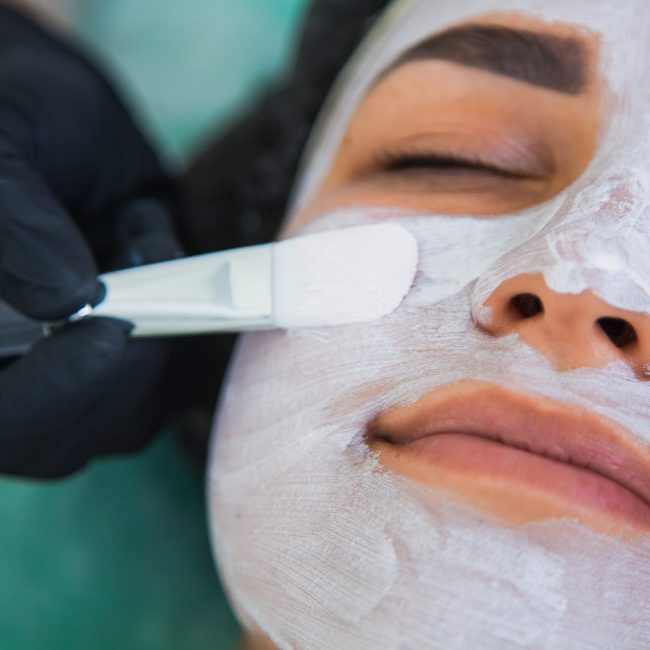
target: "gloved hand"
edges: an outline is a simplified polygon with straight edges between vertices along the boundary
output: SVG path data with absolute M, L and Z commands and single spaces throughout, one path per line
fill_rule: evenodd
M 51 322 L 69 316 L 87 304 L 100 302 L 104 289 L 97 279 L 97 272 L 172 258 L 180 255 L 168 206 L 171 200 L 170 185 L 155 156 L 107 81 L 84 56 L 19 13 L 0 5 L 0 298 L 30 317 Z M 37 477 L 58 477 L 72 472 L 97 455 L 140 448 L 160 426 L 171 397 L 165 393 L 168 346 L 162 341 L 128 342 L 129 324 L 117 320 L 94 318 L 65 327 L 36 345 L 25 357 L 4 362 L 0 374 L 0 472 Z

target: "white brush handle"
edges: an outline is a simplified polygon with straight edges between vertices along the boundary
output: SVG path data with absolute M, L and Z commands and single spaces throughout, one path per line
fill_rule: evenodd
M 208 254 L 109 273 L 100 276 L 108 291 L 103 303 L 94 308 L 86 307 L 68 320 L 75 320 L 89 316 L 105 316 L 123 319 L 135 324 L 132 336 L 147 337 L 247 331 L 274 328 L 271 313 L 271 245 L 262 245 Z M 24 354 L 36 342 L 49 334 L 50 325 L 27 318 L 0 300 L 0 358 Z
M 148 337 L 175 334 L 189 334 L 243 331 L 273 327 L 271 289 L 272 245 L 261 245 L 193 257 L 106 274 L 100 277 L 108 289 L 105 300 L 92 311 L 93 315 L 118 317 L 135 323 L 134 336 Z

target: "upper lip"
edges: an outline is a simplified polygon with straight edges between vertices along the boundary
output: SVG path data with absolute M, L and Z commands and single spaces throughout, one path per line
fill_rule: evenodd
M 392 408 L 370 421 L 367 430 L 369 442 L 382 441 L 398 445 L 404 445 L 436 434 L 461 433 L 485 438 L 550 459 L 590 470 L 624 487 L 650 506 L 650 453 L 633 442 L 631 434 L 604 418 L 574 406 L 526 394 L 513 392 L 494 384 L 467 381 L 439 388 L 427 394 L 411 406 Z

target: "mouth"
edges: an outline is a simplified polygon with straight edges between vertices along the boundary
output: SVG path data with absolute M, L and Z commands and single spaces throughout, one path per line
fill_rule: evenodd
M 388 409 L 367 425 L 367 442 L 388 469 L 422 483 L 451 491 L 478 508 L 517 525 L 543 520 L 573 518 L 599 531 L 614 534 L 650 532 L 650 449 L 634 444 L 631 435 L 604 418 L 579 408 L 548 399 L 511 391 L 489 383 L 467 381 L 439 388 L 423 396 L 413 405 Z

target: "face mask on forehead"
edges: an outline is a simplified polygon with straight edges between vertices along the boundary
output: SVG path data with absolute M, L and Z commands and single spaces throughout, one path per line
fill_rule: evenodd
M 222 400 L 212 454 L 209 489 L 212 533 L 219 568 L 237 613 L 247 628 L 271 639 L 278 647 L 323 648 L 644 648 L 650 637 L 650 538 L 606 534 L 574 518 L 541 518 L 518 526 L 482 509 L 453 491 L 424 485 L 386 469 L 364 441 L 368 423 L 392 407 L 408 408 L 426 395 L 470 381 L 561 403 L 602 417 L 622 427 L 626 443 L 650 457 L 650 385 L 642 378 L 649 298 L 650 198 L 650 86 L 645 70 L 649 9 L 642 3 L 542 2 L 439 2 L 415 1 L 396 2 L 348 67 L 313 138 L 294 202 L 295 213 L 307 207 L 328 174 L 350 121 L 369 89 L 402 53 L 434 33 L 490 12 L 520 11 L 549 23 L 556 21 L 578 25 L 600 38 L 600 74 L 606 87 L 601 132 L 591 164 L 577 180 L 546 202 L 514 213 L 487 218 L 355 205 L 315 216 L 305 230 L 337 228 L 394 219 L 416 236 L 420 250 L 419 271 L 412 291 L 393 314 L 375 323 L 303 332 L 250 334 L 242 338 Z M 637 324 L 638 346 L 629 358 L 621 354 L 608 362 L 558 369 L 556 360 L 512 332 L 497 336 L 488 333 L 502 287 L 523 277 L 536 277 L 555 300 L 578 300 L 585 289 L 592 294 L 602 317 L 625 310 Z

